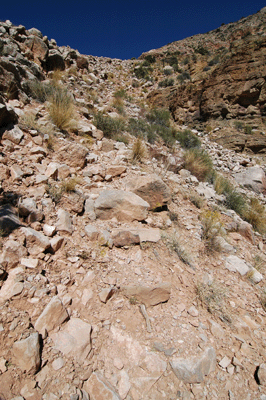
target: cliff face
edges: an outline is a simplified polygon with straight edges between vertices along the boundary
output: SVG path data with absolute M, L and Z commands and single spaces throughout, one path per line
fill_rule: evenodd
M 206 121 L 210 119 L 229 119 L 233 118 L 258 119 L 264 118 L 266 113 L 265 102 L 266 85 L 265 81 L 266 73 L 266 34 L 265 29 L 266 9 L 262 10 L 256 14 L 232 24 L 227 25 L 203 35 L 198 35 L 172 44 L 160 49 L 149 52 L 161 60 L 170 54 L 179 53 L 177 57 L 182 65 L 183 75 L 186 71 L 191 78 L 172 87 L 171 91 L 164 89 L 157 90 L 149 94 L 150 101 L 155 104 L 168 104 L 176 122 L 187 123 L 194 121 Z

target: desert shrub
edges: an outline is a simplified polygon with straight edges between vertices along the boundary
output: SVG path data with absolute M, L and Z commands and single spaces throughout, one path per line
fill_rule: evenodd
M 193 148 L 197 148 L 201 146 L 201 142 L 199 138 L 193 133 L 190 130 L 186 129 L 187 130 L 177 132 L 176 137 L 176 138 L 180 143 L 182 148 L 189 149 Z
M 219 246 L 217 240 L 217 236 L 221 236 L 223 226 L 221 218 L 221 214 L 217 211 L 208 210 L 201 213 L 200 218 L 202 226 L 202 237 L 205 242 L 206 249 L 209 251 L 219 251 Z
M 141 162 L 145 156 L 146 152 L 146 150 L 145 146 L 143 142 L 140 138 L 136 138 L 138 139 L 134 142 L 132 150 L 132 160 L 134 161 Z
M 33 80 L 35 81 L 28 81 L 27 85 L 28 85 L 29 92 L 32 97 L 42 103 L 43 103 L 47 100 L 49 96 L 51 96 L 54 90 L 54 86 L 49 82 L 41 82 L 37 80 Z
M 61 183 L 61 188 L 62 192 L 69 193 L 74 192 L 77 184 L 78 184 L 78 179 L 76 178 L 71 178 L 67 180 L 66 180 Z
M 191 203 L 195 205 L 198 209 L 201 209 L 203 206 L 205 202 L 204 203 L 204 198 L 196 193 L 190 193 L 188 197 Z
M 186 79 L 187 80 L 190 80 L 191 78 L 189 72 L 185 71 L 183 72 L 177 76 L 177 78 L 180 83 L 184 83 Z
M 177 232 L 175 232 L 171 235 L 163 237 L 163 239 L 165 243 L 169 249 L 177 254 L 180 260 L 184 263 L 188 265 L 193 269 L 195 268 L 194 265 L 194 261 L 191 255 L 191 251 L 188 249 L 186 247 L 182 240 L 179 236 Z
M 131 134 L 137 137 L 141 136 L 143 138 L 147 136 L 149 131 L 151 130 L 150 126 L 146 121 L 142 119 L 130 118 L 127 125 L 127 131 Z
M 203 150 L 196 148 L 192 149 L 190 149 L 185 152 L 184 157 L 184 168 L 185 168 L 190 171 L 192 175 L 196 176 L 198 180 L 203 181 L 210 180 L 213 175 L 213 166 L 212 161 L 208 154 Z
M 234 127 L 239 131 L 243 130 L 244 126 L 242 122 L 238 121 L 234 121 Z
M 170 121 L 171 115 L 169 111 L 169 110 L 161 108 L 154 108 L 147 114 L 146 118 L 150 123 L 167 127 L 171 126 L 170 125 Z
M 61 199 L 63 193 L 62 188 L 62 187 L 57 185 L 53 185 L 48 183 L 48 185 L 46 185 L 46 192 L 52 200 L 53 202 L 58 203 Z
M 225 195 L 233 190 L 232 187 L 232 186 L 228 179 L 224 177 L 220 174 L 215 174 L 214 185 L 215 191 L 216 191 L 218 195 L 224 194 Z
M 265 208 L 263 204 L 257 199 L 255 198 L 251 198 L 248 205 L 245 209 L 243 213 L 243 215 L 244 219 L 252 225 L 255 230 L 262 234 L 266 234 L 266 219 Z
M 219 62 L 219 56 L 215 56 L 212 60 L 209 61 L 208 65 L 210 66 L 217 65 Z
M 175 129 L 170 126 L 170 120 L 171 116 L 169 110 L 161 108 L 154 108 L 146 115 L 146 119 L 150 122 L 151 128 L 149 132 L 149 136 L 152 137 L 160 136 L 162 138 L 166 145 L 171 146 L 174 144 L 175 140 L 175 136 L 176 132 Z
M 152 55 L 146 55 L 145 57 L 145 61 L 149 63 L 147 64 L 151 64 L 155 62 L 156 60 L 154 56 Z
M 153 70 L 150 64 L 146 65 L 143 65 L 143 63 L 135 67 L 134 72 L 135 76 L 139 79 L 144 79 L 148 80 L 150 78 L 150 74 Z
M 122 97 L 114 97 L 112 104 L 113 107 L 116 108 L 117 112 L 122 115 L 126 114 L 125 113 L 124 106 L 124 101 Z
M 73 125 L 74 111 L 74 105 L 73 96 L 64 88 L 60 86 L 56 86 L 51 95 L 48 99 L 49 103 L 48 108 L 49 115 L 52 121 L 59 129 L 64 130 L 70 129 Z
M 249 125 L 245 125 L 244 129 L 244 133 L 247 134 L 252 134 L 252 127 Z
M 121 119 L 113 118 L 109 116 L 104 114 L 103 112 L 99 111 L 94 116 L 94 122 L 97 128 L 103 131 L 105 137 L 110 138 L 115 135 L 121 133 L 125 128 L 125 124 L 123 120 Z
M 116 91 L 113 96 L 116 98 L 126 98 L 127 96 L 127 94 L 125 89 L 120 89 Z
M 173 86 L 174 84 L 174 79 L 172 78 L 165 78 L 165 79 L 161 81 L 158 83 L 158 87 L 166 87 Z
M 226 294 L 226 289 L 221 286 L 217 281 L 213 281 L 211 284 L 205 283 L 198 283 L 196 286 L 196 294 L 198 299 L 207 309 L 211 314 L 215 314 L 219 316 L 223 321 L 231 322 L 231 317 L 229 313 L 226 308 L 225 302 Z
M 241 216 L 243 216 L 246 209 L 246 203 L 245 199 L 242 194 L 241 194 L 235 190 L 233 190 L 225 193 L 226 199 L 226 207 L 233 210 L 238 214 Z
M 209 51 L 201 45 L 200 44 L 196 50 L 195 48 L 195 52 L 200 54 L 203 55 L 208 55 L 209 53 Z

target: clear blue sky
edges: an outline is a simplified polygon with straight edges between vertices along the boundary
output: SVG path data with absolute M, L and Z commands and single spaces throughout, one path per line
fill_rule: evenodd
M 166 0 L 162 1 L 156 0 L 99 0 L 75 1 L 71 0 L 21 1 L 14 0 L 10 1 L 3 1 L 0 10 L 0 20 L 8 19 L 15 25 L 24 25 L 28 30 L 32 27 L 37 28 L 50 39 L 54 38 L 59 46 L 68 45 L 83 54 L 116 58 L 127 59 L 140 56 L 143 52 L 160 47 L 168 43 L 199 33 L 203 33 L 218 28 L 222 23 L 226 24 L 255 13 L 266 5 L 263 1 L 255 0 L 227 0 L 216 2 L 212 0 L 202 0 L 201 2 L 193 0 L 182 1 Z

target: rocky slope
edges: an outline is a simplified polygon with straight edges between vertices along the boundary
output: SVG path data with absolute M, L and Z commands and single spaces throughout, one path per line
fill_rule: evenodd
M 176 399 L 266 399 L 265 358 L 265 238 L 231 209 L 226 208 L 226 198 L 216 191 L 212 182 L 201 182 L 184 167 L 184 151 L 176 140 L 169 149 L 159 136 L 141 145 L 142 151 L 136 154 L 137 132 L 132 132 L 124 122 L 133 118 L 143 122 L 149 108 L 146 97 L 154 98 L 154 90 L 160 80 L 167 76 L 157 60 L 153 65 L 153 81 L 136 77 L 140 61 L 129 60 L 125 61 L 81 55 L 73 49 L 59 47 L 35 28 L 27 31 L 23 26 L 16 27 L 8 21 L 0 23 L 1 104 L 0 109 L 1 136 L 0 203 L 1 252 L 0 257 L 0 396 L 2 400 L 21 399 L 29 400 Z M 239 154 L 209 140 L 233 129 L 227 112 L 225 121 L 209 121 L 210 129 L 193 131 L 201 140 L 202 146 L 212 159 L 215 169 L 228 178 L 237 190 L 248 198 L 255 198 L 265 205 L 265 177 L 263 159 L 246 152 Z M 60 128 L 51 115 L 51 97 L 40 99 L 47 88 L 52 88 L 57 93 L 71 94 L 69 104 L 74 109 L 68 129 Z M 101 112 L 124 124 L 118 136 L 101 131 L 96 117 L 102 116 Z M 213 241 L 206 237 L 206 227 L 210 221 Z M 200 44 L 201 36 L 186 41 Z M 264 16 L 263 10 L 254 17 L 255 22 Z M 172 123 L 172 127 L 184 131 L 186 127 Z M 177 115 L 171 99 L 172 114 Z M 220 29 L 227 33 L 228 26 Z

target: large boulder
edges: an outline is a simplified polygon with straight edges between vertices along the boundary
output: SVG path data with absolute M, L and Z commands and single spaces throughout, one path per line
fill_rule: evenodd
M 149 175 L 141 176 L 129 182 L 127 186 L 128 190 L 133 192 L 145 200 L 150 204 L 150 209 L 160 208 L 166 204 L 171 198 L 171 192 L 169 187 L 164 183 L 160 177 L 154 174 Z
M 46 71 L 61 70 L 63 71 L 65 68 L 65 64 L 64 59 L 60 52 L 59 51 L 55 49 L 50 49 L 49 52 L 45 62 L 45 68 L 48 70 Z
M 241 185 L 257 193 L 265 193 L 266 191 L 266 177 L 264 172 L 262 168 L 258 166 L 254 166 L 252 167 L 248 167 L 245 171 L 236 173 L 234 175 L 235 180 Z
M 136 220 L 141 221 L 146 219 L 147 217 L 149 205 L 147 202 L 135 194 L 131 192 L 126 192 L 122 190 L 106 190 L 101 192 L 99 196 L 95 202 L 95 213 L 98 218 L 104 220 L 111 219 L 115 217 L 119 221 L 132 221 Z
M 25 44 L 32 52 L 33 53 L 34 61 L 40 64 L 46 59 L 49 50 L 47 46 L 41 38 L 37 36 L 32 34 L 26 39 Z

